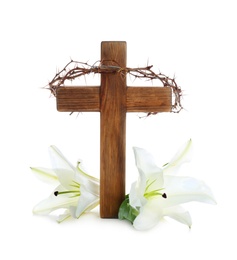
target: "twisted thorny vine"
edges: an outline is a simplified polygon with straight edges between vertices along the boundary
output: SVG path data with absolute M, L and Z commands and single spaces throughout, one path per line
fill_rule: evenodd
M 152 69 L 152 65 L 144 67 L 132 68 L 126 67 L 124 68 L 118 65 L 116 61 L 109 61 L 114 65 L 105 65 L 106 61 L 98 61 L 92 65 L 90 65 L 87 63 L 70 60 L 61 71 L 57 72 L 53 79 L 49 82 L 48 86 L 52 94 L 56 97 L 57 95 L 57 89 L 62 86 L 66 86 L 66 82 L 75 80 L 80 77 L 85 76 L 89 74 L 117 73 L 124 77 L 128 74 L 132 76 L 136 79 L 143 79 L 151 81 L 157 79 L 162 83 L 163 87 L 171 88 L 173 98 L 172 103 L 171 112 L 178 113 L 183 109 L 181 102 L 182 92 L 181 88 L 176 84 L 175 78 L 171 78 L 161 73 L 155 73 Z M 157 112 L 149 112 L 146 116 L 157 114 Z

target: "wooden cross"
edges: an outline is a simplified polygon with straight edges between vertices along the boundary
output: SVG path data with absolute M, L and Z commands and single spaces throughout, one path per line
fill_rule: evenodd
M 58 111 L 69 112 L 100 112 L 100 214 L 101 218 L 118 218 L 118 210 L 125 197 L 125 155 L 126 133 L 126 112 L 171 112 L 172 95 L 170 88 L 158 87 L 126 87 L 126 77 L 122 77 L 118 70 L 114 72 L 114 60 L 122 68 L 126 68 L 126 42 L 120 41 L 107 41 L 101 43 L 101 60 L 104 66 L 113 69 L 113 73 L 101 73 L 101 83 L 100 87 L 95 86 L 63 87 L 59 87 L 56 94 Z

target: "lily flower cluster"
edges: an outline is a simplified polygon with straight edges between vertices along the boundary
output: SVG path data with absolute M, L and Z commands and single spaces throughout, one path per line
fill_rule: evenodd
M 142 148 L 134 148 L 135 161 L 139 174 L 138 180 L 131 185 L 130 193 L 125 198 L 119 209 L 118 218 L 122 220 L 127 220 L 132 223 L 135 229 L 140 230 L 144 230 L 152 228 L 162 219 L 167 216 L 191 227 L 192 223 L 190 214 L 180 205 L 187 202 L 196 201 L 213 204 L 216 203 L 210 188 L 203 182 L 194 178 L 188 177 L 184 177 L 176 175 L 181 165 L 191 160 L 192 148 L 192 143 L 189 139 L 180 149 L 170 161 L 162 167 L 157 166 L 152 155 Z M 58 223 L 70 217 L 78 218 L 84 213 L 93 209 L 99 205 L 99 179 L 89 175 L 82 170 L 81 161 L 78 162 L 75 168 L 55 146 L 50 146 L 49 151 L 53 169 L 41 168 L 31 168 L 33 172 L 42 178 L 52 182 L 57 183 L 57 186 L 48 198 L 44 200 L 34 207 L 33 211 L 35 214 L 48 215 L 60 209 L 64 209 L 64 213 L 58 215 Z
M 56 183 L 57 186 L 50 196 L 35 206 L 33 210 L 33 214 L 43 215 L 47 215 L 60 209 L 65 209 L 64 213 L 58 215 L 57 221 L 61 222 L 69 217 L 78 218 L 85 212 L 89 211 L 96 207 L 99 203 L 99 179 L 89 175 L 81 169 L 81 163 L 79 160 L 76 167 L 74 167 L 54 145 L 49 148 L 49 152 L 53 169 L 41 168 L 31 168 L 31 170 L 44 180 Z
M 191 177 L 176 176 L 181 165 L 190 161 L 192 152 L 192 141 L 190 140 L 184 144 L 171 160 L 161 168 L 157 166 L 152 155 L 142 148 L 134 148 L 135 159 L 139 174 L 138 180 L 132 184 L 130 192 L 126 197 L 119 210 L 119 219 L 125 219 L 131 222 L 136 230 L 146 230 L 152 228 L 166 216 L 187 225 L 189 228 L 193 224 L 189 213 L 180 205 L 191 201 L 196 201 L 213 204 L 217 204 L 209 187 L 204 182 Z

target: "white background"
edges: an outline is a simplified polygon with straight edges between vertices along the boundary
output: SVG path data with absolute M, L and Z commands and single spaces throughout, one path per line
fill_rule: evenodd
M 1 122 L 0 147 L 1 151 L 0 194 L 1 201 L 0 228 L 1 247 L 0 252 L 1 259 L 80 259 L 84 257 L 91 259 L 101 257 L 105 259 L 183 259 L 236 259 L 236 234 L 237 230 L 236 197 L 236 87 L 237 47 L 236 27 L 237 21 L 235 0 L 222 0 L 177 1 L 173 0 L 119 1 L 100 0 L 80 1 L 46 1 L 14 0 L 0 2 L 0 65 L 1 85 L 0 100 Z M 99 114 L 85 113 L 78 115 L 57 112 L 54 98 L 50 97 L 49 91 L 42 89 L 54 75 L 57 69 L 62 68 L 71 58 L 92 63 L 100 58 L 100 42 L 106 40 L 123 40 L 127 42 L 127 65 L 132 67 L 150 64 L 154 65 L 154 70 L 160 71 L 170 76 L 176 75 L 176 80 L 184 92 L 183 104 L 185 108 L 180 114 L 162 114 L 146 119 L 139 119 L 137 114 L 127 114 L 127 190 L 137 177 L 131 146 L 140 146 L 146 148 L 156 156 L 158 165 L 162 165 L 168 161 L 182 143 L 192 138 L 194 146 L 194 157 L 192 163 L 180 173 L 204 180 L 212 189 L 218 204 L 214 206 L 197 203 L 186 204 L 193 218 L 193 226 L 190 232 L 185 226 L 167 219 L 165 222 L 146 232 L 137 232 L 127 222 L 116 220 L 106 220 L 98 218 L 98 207 L 93 213 L 82 216 L 79 220 L 66 222 L 59 225 L 51 219 L 31 215 L 33 206 L 48 195 L 53 188 L 37 180 L 30 171 L 29 166 L 41 166 L 50 167 L 47 150 L 49 145 L 55 144 L 73 164 L 79 157 L 84 160 L 91 174 L 99 177 Z M 92 82 L 99 85 L 99 78 L 95 77 Z M 86 84 L 82 78 L 81 84 Z

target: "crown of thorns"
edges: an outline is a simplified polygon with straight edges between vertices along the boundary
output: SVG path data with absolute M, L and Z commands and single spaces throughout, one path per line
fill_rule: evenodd
M 171 78 L 167 76 L 162 73 L 156 73 L 152 70 L 153 64 L 145 67 L 132 68 L 126 67 L 122 67 L 115 61 L 110 61 L 111 65 L 104 65 L 109 61 L 98 61 L 91 65 L 87 63 L 72 60 L 65 65 L 65 66 L 61 71 L 57 72 L 53 79 L 47 84 L 52 94 L 56 97 L 57 95 L 57 89 L 62 86 L 66 86 L 66 82 L 72 81 L 80 77 L 85 76 L 91 74 L 98 74 L 119 73 L 122 77 L 126 77 L 127 73 L 136 79 L 142 79 L 150 81 L 158 80 L 162 83 L 163 87 L 171 88 L 172 92 L 172 103 L 171 112 L 178 113 L 183 109 L 181 102 L 182 92 L 181 88 L 176 84 L 175 78 Z M 151 112 L 147 115 L 158 114 L 155 112 Z

